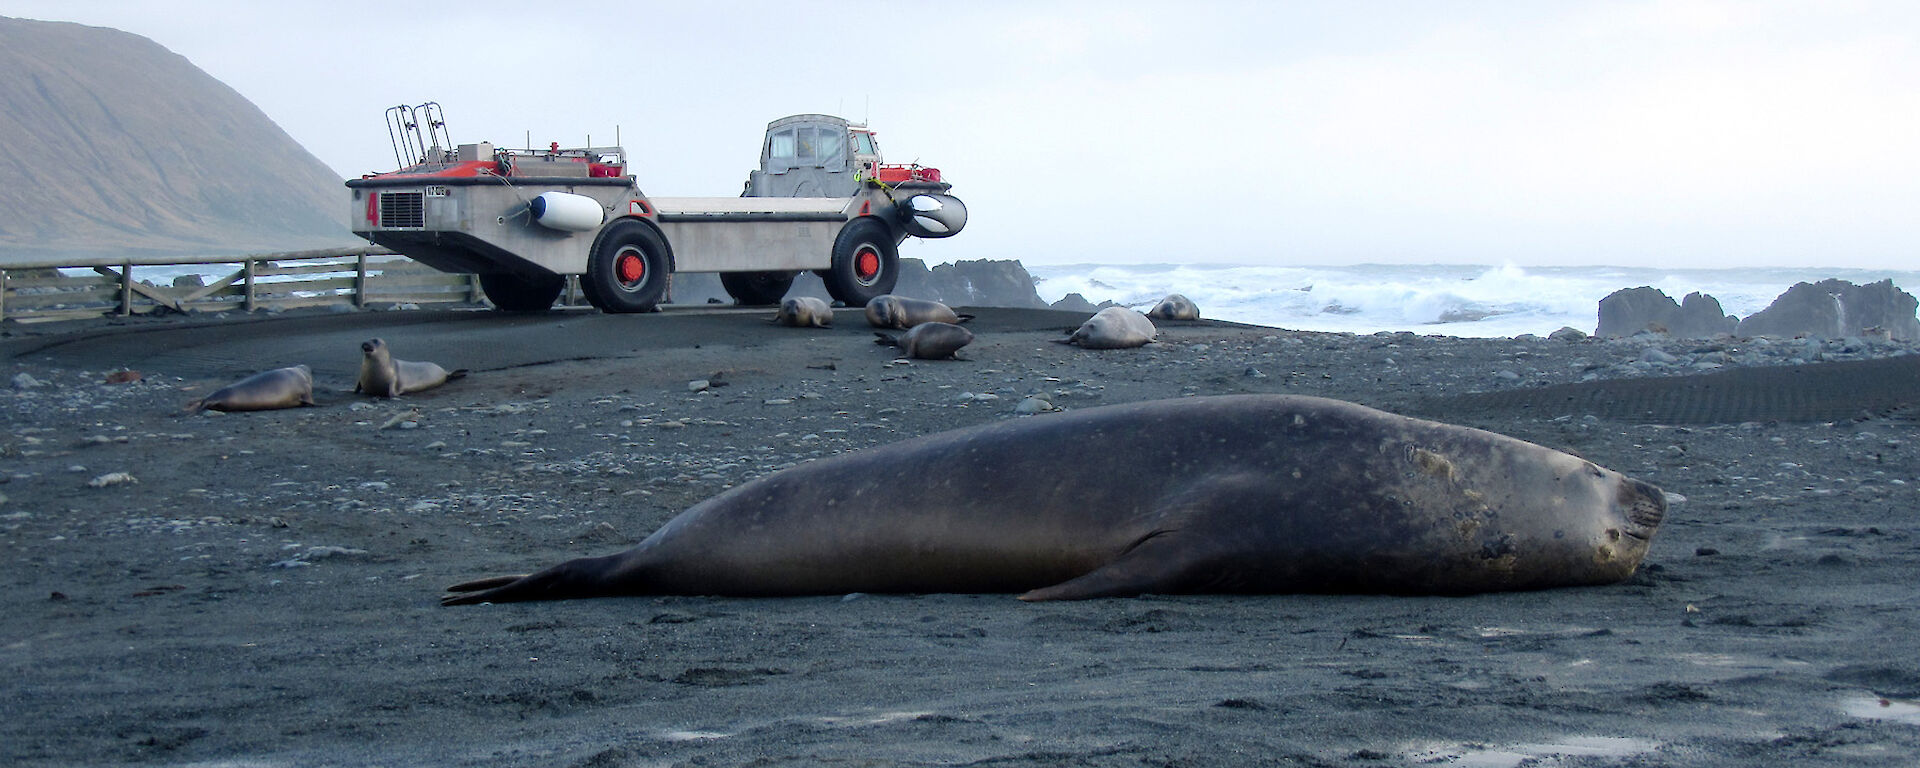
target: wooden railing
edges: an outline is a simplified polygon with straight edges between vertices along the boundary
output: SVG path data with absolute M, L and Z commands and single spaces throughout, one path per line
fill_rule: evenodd
M 114 314 L 125 315 L 172 311 L 181 313 L 283 309 L 326 305 L 447 304 L 485 305 L 486 301 L 476 275 L 441 272 L 377 246 L 357 247 L 197 259 L 144 260 L 112 266 L 75 267 L 66 263 L 14 264 L 0 270 L 0 319 L 35 322 Z M 204 285 L 156 285 L 136 279 L 135 270 L 141 267 L 234 265 L 234 271 Z M 93 275 L 67 275 L 57 270 L 91 268 Z M 577 301 L 577 291 L 570 286 L 561 299 L 568 304 Z

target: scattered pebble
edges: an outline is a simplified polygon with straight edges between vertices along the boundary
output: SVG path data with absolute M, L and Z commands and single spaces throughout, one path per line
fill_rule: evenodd
M 131 474 L 124 472 L 112 472 L 95 477 L 88 481 L 88 486 L 96 488 L 102 488 L 117 485 L 138 483 L 137 479 Z

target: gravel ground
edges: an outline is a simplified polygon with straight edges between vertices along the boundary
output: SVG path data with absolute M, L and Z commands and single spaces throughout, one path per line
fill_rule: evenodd
M 417 311 L 104 320 L 6 328 L 0 340 L 0 546 L 4 548 L 0 761 L 20 765 L 1224 765 L 1911 765 L 1920 756 L 1920 653 L 1914 650 L 1920 489 L 1913 345 L 1855 340 L 1487 339 L 1310 333 L 1209 322 L 1163 324 L 1160 343 L 1139 350 L 1089 351 L 1051 343 L 1084 314 L 971 308 L 978 340 L 956 361 L 896 361 L 849 309 L 831 330 L 772 327 L 769 311 L 679 310 L 644 316 Z M 1345 596 L 1164 597 L 1025 605 L 1004 595 L 846 596 L 776 599 L 644 598 L 438 608 L 441 587 L 474 575 L 521 572 L 574 556 L 620 551 L 701 498 L 800 462 L 954 427 L 1142 399 L 1250 392 L 1317 394 L 1502 432 L 1571 452 L 1660 485 L 1677 499 L 1639 576 L 1620 586 L 1452 598 Z M 314 367 L 318 408 L 189 416 L 183 403 L 245 375 L 298 362 Z M 386 402 L 350 394 L 362 340 L 385 337 L 397 356 L 473 371 L 443 388 Z

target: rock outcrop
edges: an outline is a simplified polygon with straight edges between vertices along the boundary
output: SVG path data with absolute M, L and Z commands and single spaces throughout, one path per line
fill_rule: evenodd
M 1038 296 L 1033 278 L 1018 260 L 970 260 L 938 265 L 928 269 L 921 260 L 902 258 L 901 263 L 901 277 L 894 291 L 902 295 L 941 301 L 951 306 L 980 306 L 1034 308 L 1045 308 L 1049 305 Z
M 1663 332 L 1677 338 L 1707 338 L 1735 332 L 1738 320 L 1725 313 L 1716 298 L 1696 292 L 1690 293 L 1680 303 L 1676 303 L 1662 291 L 1647 285 L 1614 292 L 1600 301 L 1595 335 L 1602 337 L 1623 337 L 1649 330 Z
M 900 275 L 894 294 L 940 301 L 951 306 L 1048 308 L 1035 289 L 1033 278 L 1017 260 L 976 260 L 937 265 L 929 269 L 922 259 L 902 257 L 899 261 Z M 674 275 L 671 301 L 676 304 L 733 303 L 715 274 L 708 273 L 687 273 Z M 801 272 L 786 296 L 813 296 L 832 301 L 820 278 L 811 272 Z
M 305 150 L 244 97 L 182 57 L 145 38 L 115 29 L 0 17 L 0 132 L 7 149 L 0 170 L 0 264 L 45 261 L 74 263 L 144 254 L 184 256 L 284 251 L 363 244 L 346 229 L 349 195 L 341 177 Z
M 1765 309 L 1740 321 L 1737 332 L 1745 336 L 1814 336 L 1831 339 L 1868 336 L 1877 336 L 1903 341 L 1920 340 L 1920 318 L 1916 318 L 1916 307 L 1920 305 L 1913 296 L 1894 286 L 1890 279 L 1861 286 L 1835 278 L 1813 283 L 1799 283 L 1790 288 Z

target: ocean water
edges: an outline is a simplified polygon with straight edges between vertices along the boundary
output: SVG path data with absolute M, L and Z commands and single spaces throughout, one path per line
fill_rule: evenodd
M 1743 318 L 1760 311 L 1794 284 L 1836 278 L 1862 284 L 1888 279 L 1911 294 L 1920 288 L 1920 271 L 1823 268 L 1671 269 L 1612 267 L 1549 267 L 1430 265 L 1275 266 L 1234 265 L 1028 265 L 1042 299 L 1052 302 L 1076 292 L 1096 303 L 1107 300 L 1145 310 L 1168 293 L 1181 293 L 1196 302 L 1204 317 L 1300 330 L 1364 333 L 1395 331 L 1466 337 L 1507 337 L 1525 334 L 1545 335 L 1566 326 L 1590 333 L 1596 329 L 1598 301 L 1617 290 L 1645 285 L 1658 288 L 1677 301 L 1693 291 L 1715 296 L 1727 313 Z

